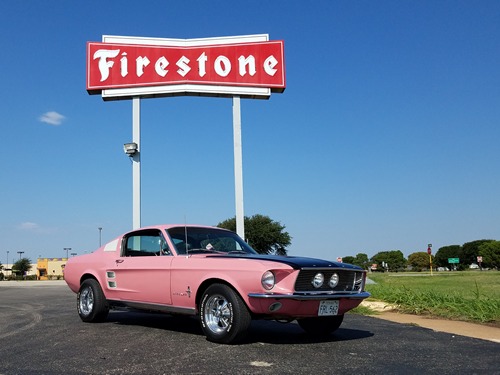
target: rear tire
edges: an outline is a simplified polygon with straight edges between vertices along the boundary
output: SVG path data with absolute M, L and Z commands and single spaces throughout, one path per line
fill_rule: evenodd
M 251 316 L 244 302 L 241 298 L 233 289 L 226 285 L 222 284 L 213 284 L 203 293 L 200 306 L 200 320 L 202 329 L 208 340 L 216 343 L 231 344 L 238 342 L 244 337 L 251 321 Z
M 77 296 L 77 307 L 78 313 L 82 321 L 87 322 L 102 322 L 106 320 L 109 312 L 109 308 L 103 292 L 98 282 L 94 279 L 87 279 L 82 283 Z
M 337 330 L 343 322 L 344 315 L 338 315 L 336 316 L 320 317 L 299 319 L 297 320 L 300 327 L 309 334 L 317 336 L 326 336 Z

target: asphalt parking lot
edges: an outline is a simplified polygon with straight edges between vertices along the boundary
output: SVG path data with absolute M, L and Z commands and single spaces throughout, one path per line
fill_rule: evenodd
M 197 319 L 118 311 L 110 313 L 107 322 L 99 324 L 82 323 L 76 312 L 76 297 L 63 282 L 39 282 L 31 285 L 13 282 L 0 282 L 0 375 L 15 374 L 278 374 L 399 374 L 403 373 L 454 374 L 500 374 L 500 344 L 489 341 L 442 333 L 411 325 L 404 325 L 374 318 L 348 314 L 339 330 L 328 339 L 316 340 L 305 335 L 297 325 L 260 321 L 253 323 L 247 340 L 240 345 L 228 346 L 208 342 L 202 334 Z

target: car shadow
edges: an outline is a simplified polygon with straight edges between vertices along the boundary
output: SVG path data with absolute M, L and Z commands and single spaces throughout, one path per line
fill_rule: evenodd
M 373 336 L 372 332 L 361 330 L 346 328 L 340 328 L 330 335 L 320 336 L 311 335 L 304 332 L 296 322 L 286 323 L 282 323 L 274 321 L 253 321 L 250 327 L 248 337 L 241 343 L 252 343 L 259 342 L 269 344 L 309 344 L 335 342 L 355 340 L 367 338 Z
M 365 339 L 374 335 L 372 332 L 364 330 L 345 328 L 340 328 L 330 335 L 324 336 L 313 336 L 306 333 L 300 328 L 296 322 L 284 323 L 274 321 L 256 320 L 251 322 L 247 336 L 238 344 L 243 345 L 257 343 L 261 343 L 281 345 L 293 344 L 309 344 L 331 342 L 338 342 Z M 108 317 L 107 322 L 122 325 L 130 325 L 146 327 L 200 336 L 204 336 L 198 318 L 189 316 L 148 313 L 131 311 L 112 311 Z
M 196 317 L 181 315 L 172 315 L 160 313 L 148 313 L 136 311 L 113 311 L 108 315 L 107 322 L 115 323 L 120 325 L 139 326 L 172 331 L 183 333 L 193 334 L 203 336 L 203 333 Z

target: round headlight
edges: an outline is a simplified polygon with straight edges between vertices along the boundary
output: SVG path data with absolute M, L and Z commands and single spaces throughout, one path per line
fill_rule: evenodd
M 329 285 L 331 288 L 335 288 L 338 284 L 339 280 L 339 277 L 337 273 L 333 273 L 329 281 Z
M 272 271 L 267 271 L 262 275 L 261 282 L 262 286 L 267 290 L 271 290 L 274 287 L 275 283 L 275 276 Z
M 321 273 L 317 273 L 312 280 L 312 284 L 315 288 L 319 288 L 323 285 L 324 281 L 324 275 Z

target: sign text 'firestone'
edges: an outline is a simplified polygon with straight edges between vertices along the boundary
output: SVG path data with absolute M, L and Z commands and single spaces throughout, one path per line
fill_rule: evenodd
M 151 46 L 102 43 L 88 43 L 87 60 L 87 91 L 114 88 L 177 84 L 181 83 L 265 87 L 285 89 L 283 53 L 283 46 L 281 41 L 266 42 L 231 45 L 199 46 L 193 47 Z

